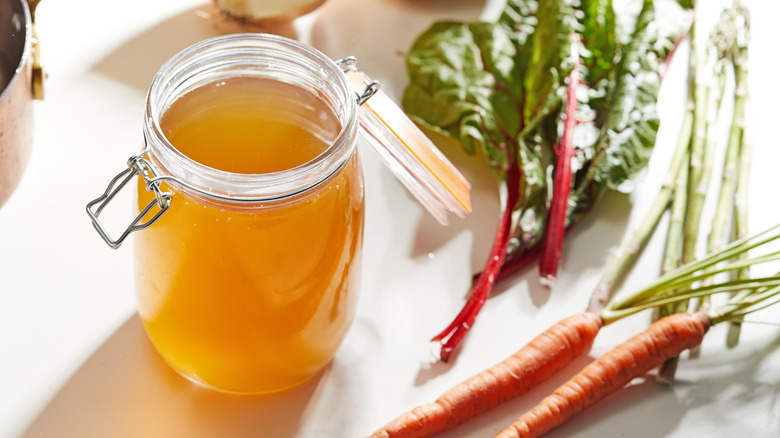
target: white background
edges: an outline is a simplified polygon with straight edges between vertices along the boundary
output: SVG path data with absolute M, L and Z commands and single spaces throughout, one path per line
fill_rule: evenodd
M 430 337 L 449 323 L 464 301 L 471 275 L 480 269 L 487 255 L 499 210 L 494 179 L 480 159 L 466 156 L 450 144 L 441 146 L 473 183 L 474 214 L 447 227 L 438 226 L 367 149 L 363 151 L 367 198 L 365 259 L 359 310 L 351 331 L 334 361 L 311 381 L 283 393 L 257 397 L 228 396 L 195 387 L 169 370 L 151 349 L 134 309 L 132 240 L 116 252 L 107 248 L 92 228 L 84 209 L 140 145 L 144 96 L 154 73 L 166 59 L 189 44 L 222 32 L 208 17 L 212 7 L 204 0 L 140 0 L 120 2 L 46 0 L 39 7 L 38 20 L 47 77 L 45 101 L 35 103 L 35 148 L 20 187 L 0 212 L 0 437 L 361 437 L 417 404 L 433 401 L 443 390 L 508 356 L 556 320 L 584 309 L 604 264 L 624 236 L 641 218 L 660 183 L 685 103 L 686 45 L 681 48 L 663 87 L 660 108 L 663 120 L 656 155 L 634 196 L 612 194 L 566 239 L 561 276 L 552 292 L 540 287 L 535 266 L 498 286 L 453 362 L 428 366 Z M 737 437 L 777 437 L 780 433 L 780 308 L 755 314 L 755 320 L 774 321 L 775 325 L 745 324 L 742 343 L 734 351 L 723 348 L 723 326 L 708 334 L 701 359 L 682 361 L 674 389 L 661 388 L 651 379 L 639 381 L 549 435 L 555 437 Z M 407 81 L 403 58 L 414 39 L 435 20 L 493 18 L 503 6 L 499 0 L 330 0 L 313 15 L 270 31 L 303 40 L 334 58 L 355 55 L 364 71 L 382 81 L 385 92 L 398 101 Z M 750 89 L 754 103 L 748 125 L 754 131 L 755 151 L 751 182 L 751 230 L 758 231 L 780 220 L 776 105 L 778 1 L 749 1 L 753 16 Z M 648 323 L 646 314 L 604 328 L 590 354 L 541 387 L 445 435 L 461 437 L 493 436 L 584 364 Z M 626 283 L 625 291 L 657 276 L 666 220 Z M 117 227 L 130 206 L 117 201 Z M 730 107 L 721 116 L 730 121 Z

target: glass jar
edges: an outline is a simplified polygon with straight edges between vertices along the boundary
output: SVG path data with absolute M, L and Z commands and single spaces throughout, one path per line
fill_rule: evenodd
M 144 229 L 135 240 L 135 279 L 139 314 L 150 339 L 165 361 L 186 378 L 216 390 L 239 393 L 261 393 L 281 390 L 306 380 L 327 364 L 335 354 L 354 317 L 360 276 L 364 213 L 363 178 L 355 141 L 361 133 L 440 221 L 445 212 L 465 213 L 457 198 L 467 183 L 374 83 L 356 69 L 352 58 L 335 62 L 315 50 L 291 39 L 261 34 L 236 34 L 203 41 L 174 56 L 158 72 L 148 93 L 144 125 L 145 149 L 128 160 L 128 167 L 111 181 L 104 194 L 86 206 L 95 227 L 110 247 L 117 248 L 131 232 Z M 111 239 L 97 217 L 119 190 L 137 179 L 137 217 L 118 239 Z M 260 107 L 263 120 L 282 123 L 285 127 L 249 123 L 251 146 L 247 150 L 237 147 L 246 117 Z M 301 157 L 305 138 L 322 146 Z M 455 191 L 438 182 L 455 178 L 461 181 Z M 370 97 L 377 108 L 365 104 Z
M 251 38 L 243 35 L 205 41 L 186 50 L 167 62 L 155 77 L 148 94 L 144 126 L 149 161 L 157 172 L 187 183 L 186 187 L 169 180 L 165 183 L 176 200 L 152 227 L 135 238 L 136 287 L 139 315 L 154 346 L 173 368 L 191 380 L 223 391 L 249 393 L 274 391 L 295 385 L 316 373 L 334 356 L 354 316 L 360 272 L 364 195 L 361 167 L 356 151 L 357 111 L 354 93 L 336 64 L 311 49 L 291 41 L 273 37 Z M 227 172 L 201 164 L 178 150 L 167 138 L 160 121 L 173 103 L 196 90 L 234 77 L 252 77 L 295 85 L 287 91 L 318 97 L 341 127 L 324 151 L 311 160 L 291 169 L 255 174 Z M 146 180 L 138 179 L 138 212 L 155 202 L 155 194 L 146 189 Z M 315 132 L 316 118 L 297 120 Z

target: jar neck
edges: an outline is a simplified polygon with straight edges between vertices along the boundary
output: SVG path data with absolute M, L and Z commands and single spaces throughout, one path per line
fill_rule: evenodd
M 312 190 L 340 170 L 354 153 L 357 134 L 357 111 L 354 92 L 339 67 L 330 59 L 316 50 L 286 38 L 262 34 L 236 34 L 206 40 L 184 50 L 169 60 L 158 72 L 148 93 L 144 123 L 144 135 L 151 160 L 162 176 L 176 189 L 210 201 L 245 204 L 282 202 Z M 317 96 L 332 112 L 342 128 L 321 154 L 300 166 L 276 172 L 256 174 L 234 173 L 212 168 L 193 160 L 178 150 L 163 133 L 160 122 L 164 112 L 179 98 L 191 91 L 212 82 L 237 77 L 249 77 L 275 80 L 296 86 Z

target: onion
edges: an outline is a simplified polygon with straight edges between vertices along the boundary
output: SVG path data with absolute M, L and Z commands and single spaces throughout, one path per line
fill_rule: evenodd
M 313 11 L 325 2 L 325 0 L 214 0 L 215 4 L 224 15 L 242 21 L 259 24 L 288 21 Z

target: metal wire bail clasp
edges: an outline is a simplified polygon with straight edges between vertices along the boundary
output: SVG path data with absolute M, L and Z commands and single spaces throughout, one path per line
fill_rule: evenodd
M 161 180 L 159 180 L 151 164 L 147 159 L 143 158 L 148 153 L 148 148 L 128 159 L 127 167 L 113 178 L 102 195 L 87 204 L 86 210 L 92 221 L 94 227 L 106 243 L 113 249 L 117 249 L 129 234 L 135 231 L 147 228 L 166 212 L 169 207 L 172 196 L 170 192 L 163 192 L 160 188 Z M 146 184 L 146 190 L 154 193 L 155 197 L 138 215 L 116 240 L 112 239 L 98 218 L 102 211 L 115 196 L 140 173 Z M 143 222 L 143 218 L 153 209 L 155 205 L 160 209 L 152 218 Z
M 356 91 L 357 97 L 357 104 L 362 105 L 375 94 L 380 90 L 380 81 L 374 80 L 369 83 L 364 83 L 365 88 L 362 93 Z M 354 56 L 351 56 L 335 61 L 345 74 L 356 71 L 358 70 L 356 65 L 357 61 Z

